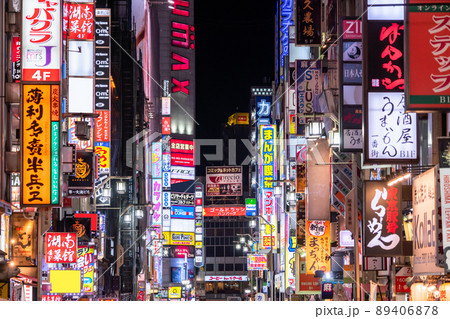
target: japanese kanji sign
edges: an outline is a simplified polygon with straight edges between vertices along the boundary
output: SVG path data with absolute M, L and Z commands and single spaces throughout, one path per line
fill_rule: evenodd
M 67 30 L 63 31 L 68 33 L 70 39 L 84 39 L 88 40 L 93 39 L 94 35 L 94 4 L 82 4 L 70 3 L 67 7 L 68 12 L 67 25 Z
M 22 200 L 21 205 L 43 206 L 56 205 L 60 203 L 59 152 L 59 85 L 23 85 L 23 93 L 22 126 L 23 130 L 22 147 L 22 175 L 21 188 Z
M 298 0 L 297 4 L 296 37 L 296 45 L 320 45 L 322 40 L 321 35 L 322 35 L 321 28 L 321 16 L 322 0 Z
M 330 272 L 331 266 L 331 260 L 330 255 L 331 251 L 330 244 L 330 221 L 307 220 L 306 227 L 306 247 L 307 251 L 306 260 L 306 274 L 314 275 L 316 271 Z
M 433 4 L 427 5 L 423 5 L 425 1 L 417 0 L 410 0 L 409 3 L 418 5 L 410 5 L 406 7 L 406 16 L 409 22 L 407 30 L 407 45 L 408 59 L 406 65 L 406 99 L 407 109 L 416 110 L 448 109 L 450 105 L 450 64 L 449 58 L 450 34 L 450 5 L 448 1 L 433 1 Z
M 263 254 L 249 254 L 247 257 L 247 269 L 250 270 L 267 270 L 267 255 Z
M 319 98 L 322 93 L 322 66 L 321 61 L 309 60 L 296 60 L 296 71 L 297 80 L 296 84 L 297 96 L 297 113 L 303 114 L 306 113 L 321 112 L 319 102 Z M 305 118 L 299 118 L 298 124 L 305 124 Z
M 22 81 L 60 81 L 61 51 L 61 0 L 22 0 Z
M 401 243 L 403 222 L 401 205 L 402 199 L 402 192 L 401 183 L 394 186 L 388 186 L 386 181 L 366 181 L 365 186 L 365 202 L 364 221 L 362 229 L 364 237 L 365 256 L 370 256 L 374 257 L 381 256 L 392 256 L 401 255 Z
M 418 159 L 417 117 L 416 113 L 406 113 L 405 106 L 404 93 L 398 92 L 368 92 L 368 105 L 366 115 L 365 127 L 366 133 L 366 144 L 365 161 L 377 163 L 383 162 L 387 163 L 402 162 L 416 162 Z
M 277 244 L 277 210 L 276 199 L 274 195 L 274 186 L 271 181 L 276 179 L 276 147 L 275 143 L 276 133 L 276 125 L 260 125 L 260 136 L 259 134 L 261 156 L 260 161 L 260 178 L 261 192 L 259 200 L 261 207 L 261 216 L 271 224 L 267 224 L 261 219 L 260 223 L 261 227 L 260 236 L 261 236 L 260 247 L 264 249 L 276 248 Z M 273 231 L 271 231 L 270 225 L 272 225 Z
M 77 263 L 77 233 L 55 233 L 47 232 L 46 235 L 46 263 Z
M 420 275 L 438 275 L 443 274 L 444 268 L 436 266 L 438 260 L 437 256 L 438 248 L 438 240 L 437 235 L 438 231 L 437 194 L 437 168 L 435 167 L 414 178 L 412 188 L 413 194 L 413 231 L 414 235 L 413 242 L 413 272 L 415 276 Z

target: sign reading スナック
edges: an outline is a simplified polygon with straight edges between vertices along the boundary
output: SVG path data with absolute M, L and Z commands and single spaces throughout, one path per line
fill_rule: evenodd
M 47 232 L 46 235 L 46 263 L 73 263 L 77 262 L 77 233 L 55 233 Z
M 437 255 L 438 246 L 437 237 L 438 228 L 437 217 L 437 197 L 436 190 L 437 180 L 436 167 L 431 169 L 414 178 L 412 187 L 413 195 L 413 231 L 414 235 L 413 244 L 413 275 L 443 275 L 444 269 L 436 265 L 438 260 Z
M 401 206 L 402 195 L 401 190 L 401 186 L 388 186 L 386 181 L 367 181 L 365 184 L 365 200 L 366 198 L 364 217 L 363 230 L 364 238 L 365 256 L 392 256 L 401 255 L 401 246 L 402 226 L 403 222 Z
M 322 1 L 318 0 L 298 0 L 296 12 L 297 12 L 296 30 L 296 45 L 320 45 L 322 40 L 321 35 L 322 35 L 321 28 L 321 15 Z
M 59 120 L 60 116 L 59 105 L 59 85 L 23 85 L 23 91 L 22 126 L 23 130 L 22 149 L 21 200 L 21 206 L 43 206 L 58 205 L 60 201 L 59 154 L 60 145 L 59 140 Z
M 61 0 L 44 1 L 40 0 L 22 0 L 22 81 L 60 81 L 61 51 Z
M 331 251 L 330 244 L 330 221 L 307 220 L 306 228 L 306 244 L 307 248 L 306 263 L 306 274 L 313 274 L 317 271 L 329 272 L 331 268 L 330 255 Z
M 407 99 L 407 108 L 411 110 L 419 110 L 448 109 L 450 106 L 450 85 L 449 62 L 448 57 L 450 52 L 448 42 L 450 37 L 449 20 L 450 6 L 448 1 L 434 1 L 428 5 L 424 5 L 426 2 L 419 0 L 410 0 L 409 4 L 406 8 L 406 17 L 409 22 L 407 33 L 407 46 L 408 58 L 406 66 L 407 78 L 406 85 Z
M 276 199 L 274 195 L 274 189 L 272 180 L 276 180 L 276 148 L 275 143 L 276 129 L 275 125 L 260 125 L 260 148 L 261 152 L 260 165 L 260 178 L 261 192 L 259 200 L 261 207 L 261 216 L 270 223 L 270 225 L 266 224 L 261 218 L 261 229 L 260 233 L 261 239 L 260 243 L 261 249 L 276 249 L 277 243 L 277 210 Z

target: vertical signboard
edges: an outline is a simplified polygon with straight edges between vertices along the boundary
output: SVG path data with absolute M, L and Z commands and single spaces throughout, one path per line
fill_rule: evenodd
M 436 196 L 437 176 L 437 168 L 435 167 L 414 178 L 412 187 L 413 195 L 413 231 L 414 235 L 413 242 L 413 272 L 415 276 L 420 275 L 438 275 L 443 274 L 444 269 L 437 266 L 437 248 L 438 250 L 437 235 L 438 228 L 437 219 L 437 200 Z
M 76 168 L 75 175 L 69 175 L 67 184 L 68 188 L 68 195 L 76 197 L 77 196 L 87 196 L 91 195 L 93 189 L 94 179 L 94 154 L 91 152 L 77 151 L 76 156 Z
M 441 206 L 442 228 L 442 232 L 443 250 L 445 271 L 450 273 L 450 137 L 438 138 L 439 148 L 439 162 L 440 184 Z
M 330 272 L 331 268 L 331 258 L 329 258 L 331 252 L 330 241 L 330 221 L 307 220 L 306 229 L 306 247 L 307 251 L 306 260 L 306 274 L 310 275 L 314 275 L 316 271 Z
M 58 205 L 60 201 L 59 154 L 59 120 L 60 116 L 59 111 L 59 85 L 23 85 L 22 130 L 23 134 L 21 150 L 22 148 L 21 198 L 21 206 L 43 206 Z
M 61 32 L 62 28 L 61 21 L 61 0 L 44 1 L 40 0 L 22 0 L 22 78 L 23 82 L 30 81 L 60 82 L 61 53 Z
M 340 95 L 341 105 L 340 118 L 341 152 L 361 152 L 363 148 L 362 127 L 362 21 L 350 17 L 341 19 L 341 31 L 342 37 L 339 38 L 340 42 L 340 52 L 339 56 L 340 60 Z
M 364 255 L 373 257 L 384 256 L 396 256 L 402 254 L 401 240 L 402 236 L 402 226 L 403 222 L 401 205 L 402 197 L 402 189 L 399 183 L 394 186 L 388 186 L 386 181 L 365 181 L 365 206 L 363 227 L 362 229 L 364 236 L 364 245 L 365 250 Z
M 296 24 L 296 45 L 301 45 L 312 46 L 316 45 L 320 47 L 322 38 L 321 25 L 321 18 L 322 0 L 298 0 L 296 4 L 297 4 L 296 13 L 297 13 Z
M 260 177 L 261 193 L 260 197 L 261 215 L 270 225 L 266 224 L 261 218 L 260 237 L 261 235 L 260 246 L 263 249 L 277 248 L 277 210 L 276 199 L 274 195 L 274 186 L 272 180 L 276 180 L 276 161 L 277 163 L 275 138 L 276 138 L 276 125 L 260 125 L 260 148 L 261 152 L 260 165 Z
M 162 190 L 161 179 L 152 179 L 152 196 L 153 210 L 152 221 L 152 225 L 155 226 L 155 225 L 161 227 L 162 218 L 161 220 L 162 212 Z
M 411 110 L 420 110 L 424 111 L 449 109 L 450 104 L 450 76 L 448 72 L 448 39 L 450 36 L 450 30 L 448 27 L 448 17 L 450 10 L 448 1 L 435 1 L 429 4 L 424 4 L 424 1 L 416 0 L 408 0 L 409 4 L 406 8 L 407 34 L 407 38 L 406 42 L 408 55 L 406 61 L 406 98 L 407 108 Z
M 12 68 L 11 73 L 12 81 L 15 82 L 20 82 L 21 78 L 21 40 L 20 36 L 14 36 L 10 39 L 12 39 L 12 47 L 11 56 Z
M 319 98 L 322 93 L 322 65 L 321 61 L 311 60 L 296 60 L 296 70 L 295 70 L 297 78 L 296 86 L 297 94 L 297 113 L 300 114 L 317 112 L 321 112 L 319 102 Z M 306 123 L 304 118 L 299 118 L 299 124 L 304 124 Z
M 365 132 L 364 159 L 365 163 L 387 164 L 392 163 L 418 163 L 417 118 L 416 113 L 406 113 L 404 87 L 404 28 L 403 16 L 394 14 L 388 9 L 383 11 L 378 8 L 370 8 L 363 37 L 365 45 L 364 55 L 365 59 L 365 89 L 365 93 L 364 128 Z
M 307 218 L 311 220 L 330 220 L 330 187 L 331 179 L 330 168 L 326 165 L 319 165 L 322 163 L 330 163 L 330 158 L 329 154 L 330 150 L 327 140 L 318 140 L 308 149 L 307 158 L 306 180 L 307 182 L 307 198 L 306 202 L 307 214 Z
M 160 142 L 156 142 L 152 143 L 152 177 L 155 178 L 161 178 L 162 176 L 162 146 Z
M 202 183 L 196 183 L 195 186 L 195 249 L 194 266 L 198 268 L 203 266 L 204 262 L 203 233 L 203 229 L 204 225 L 203 224 L 204 220 L 203 213 L 203 208 L 204 192 Z
M 82 269 L 83 277 L 83 292 L 86 294 L 94 294 L 96 288 L 94 284 L 96 277 L 95 271 L 96 267 L 96 258 L 94 248 L 93 246 L 79 246 L 77 250 L 77 267 Z

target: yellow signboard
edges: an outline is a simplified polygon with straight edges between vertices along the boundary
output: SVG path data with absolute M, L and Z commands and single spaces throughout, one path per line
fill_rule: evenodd
M 307 253 L 306 257 L 307 265 L 306 274 L 313 274 L 317 271 L 329 272 L 331 269 L 331 260 L 330 256 L 331 252 L 330 241 L 330 221 L 317 220 L 307 221 L 306 238 L 306 243 Z
M 35 206 L 47 206 L 59 204 L 59 133 L 59 85 L 23 85 L 22 118 L 22 145 L 21 149 L 22 155 L 22 179 L 21 183 L 22 205 Z
M 192 232 L 163 232 L 163 236 L 164 244 L 167 245 L 194 245 L 194 233 Z
M 49 293 L 81 293 L 83 288 L 82 287 L 82 277 L 81 270 L 59 270 L 53 269 L 49 271 L 49 280 L 52 289 Z
M 249 123 L 249 113 L 233 113 L 228 119 L 228 123 L 226 123 L 230 126 L 237 125 L 248 125 Z
M 169 287 L 168 294 L 168 298 L 171 299 L 180 299 L 181 297 L 181 287 Z

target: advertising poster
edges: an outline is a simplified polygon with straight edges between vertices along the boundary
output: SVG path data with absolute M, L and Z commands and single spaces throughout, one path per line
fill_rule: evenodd
M 211 167 L 206 167 L 206 192 L 207 196 L 242 196 L 242 166 L 216 166 Z
M 386 181 L 365 181 L 365 206 L 363 227 L 362 231 L 364 235 L 364 246 L 365 250 L 364 255 L 373 257 L 396 256 L 402 254 L 401 240 L 402 236 L 402 225 L 403 223 L 401 201 L 402 203 L 402 192 L 401 183 L 389 187 Z
M 30 262 L 27 261 L 27 258 L 35 258 L 36 251 L 35 234 L 35 221 L 23 217 L 22 213 L 17 214 L 15 212 L 12 216 L 11 241 L 14 241 L 11 246 L 12 250 L 9 257 L 11 257 L 17 266 L 26 265 L 30 265 Z
M 436 266 L 437 260 L 437 251 L 438 247 L 437 238 L 437 199 L 436 194 L 437 178 L 436 174 L 437 170 L 435 167 L 414 178 L 412 187 L 413 195 L 413 233 L 417 235 L 413 239 L 413 273 L 415 276 L 420 275 L 443 275 L 444 269 Z
M 247 269 L 250 270 L 267 270 L 267 255 L 263 254 L 249 254 L 247 257 Z
M 316 271 L 322 271 L 325 273 L 331 271 L 331 262 L 329 257 L 331 253 L 330 240 L 330 221 L 316 220 L 307 220 L 306 227 L 306 275 L 314 275 Z

